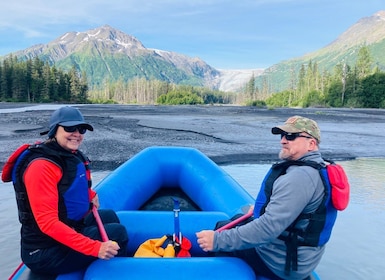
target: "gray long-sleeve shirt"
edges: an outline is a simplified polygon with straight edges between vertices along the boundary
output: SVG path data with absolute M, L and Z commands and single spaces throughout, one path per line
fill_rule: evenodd
M 308 247 L 302 246 L 298 248 L 298 271 L 292 271 L 288 277 L 284 272 L 286 253 L 286 247 L 285 242 L 277 238 L 302 212 L 307 213 L 315 211 L 321 202 L 323 197 L 324 187 L 320 176 L 318 170 L 308 166 L 290 166 L 287 170 L 285 175 L 280 176 L 274 183 L 272 195 L 263 215 L 248 224 L 229 230 L 221 232 L 215 232 L 214 239 L 214 251 L 227 251 L 240 250 L 254 247 L 268 267 L 278 276 L 285 279 L 302 279 L 309 275 L 316 267 L 320 261 L 324 251 L 324 246 L 320 247 Z M 319 151 L 315 151 L 307 154 L 299 160 L 311 160 L 319 163 L 323 162 L 321 155 Z M 307 224 L 305 220 L 299 226 L 305 228 Z

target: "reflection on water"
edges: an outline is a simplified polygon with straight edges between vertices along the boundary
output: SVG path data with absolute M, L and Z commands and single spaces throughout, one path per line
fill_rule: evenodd
M 327 250 L 320 264 L 316 270 L 323 280 L 334 279 L 383 279 L 385 274 L 385 242 L 383 242 L 383 235 L 385 231 L 385 175 L 385 159 L 358 159 L 353 161 L 339 162 L 346 170 L 351 186 L 351 201 L 346 211 L 340 212 L 330 241 L 327 245 Z M 7 257 L 0 258 L 0 279 L 7 279 L 20 263 L 19 252 L 19 224 L 17 218 L 16 204 L 12 184 L 0 183 L 0 227 L 2 231 L 0 238 L 0 247 Z M 246 164 L 221 166 L 248 191 L 254 198 L 257 194 L 261 183 L 271 164 L 256 165 Z M 94 172 L 93 179 L 96 184 L 110 172 Z
M 338 162 L 344 167 L 349 179 L 351 187 L 351 194 L 349 206 L 345 211 L 339 212 L 338 218 L 334 228 L 332 236 L 327 246 L 326 251 L 320 264 L 316 270 L 321 279 L 366 279 L 377 280 L 384 279 L 385 275 L 385 242 L 383 242 L 383 235 L 385 231 L 385 159 L 362 158 L 352 161 Z M 239 164 L 241 165 L 222 166 L 226 171 L 243 186 L 255 197 L 259 191 L 259 187 L 270 165 L 261 165 Z

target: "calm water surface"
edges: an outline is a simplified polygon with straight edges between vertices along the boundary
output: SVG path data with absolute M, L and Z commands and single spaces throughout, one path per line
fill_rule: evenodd
M 385 278 L 385 243 L 383 239 L 385 227 L 385 159 L 359 159 L 352 161 L 340 162 L 344 167 L 348 175 L 351 185 L 351 199 L 348 208 L 344 211 L 339 213 L 338 219 L 334 228 L 332 237 L 327 246 L 326 252 L 316 271 L 323 280 L 336 279 L 368 279 L 379 280 Z M 12 185 L 0 183 L 0 226 L 1 230 L 0 239 L 1 256 L 0 261 L 0 279 L 7 279 L 20 263 L 19 252 L 19 224 L 17 218 L 16 204 Z M 257 195 L 261 181 L 269 168 L 270 164 L 255 165 L 249 164 L 222 166 L 228 173 L 250 192 L 253 197 Z M 99 181 L 109 173 L 107 172 L 94 172 L 94 182 Z

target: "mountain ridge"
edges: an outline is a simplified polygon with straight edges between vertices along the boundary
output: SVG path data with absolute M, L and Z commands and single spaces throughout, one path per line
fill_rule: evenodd
M 271 66 L 265 69 L 263 73 L 256 78 L 256 83 L 260 88 L 266 80 L 270 80 L 271 92 L 279 92 L 288 89 L 293 78 L 292 75 L 293 72 L 298 73 L 302 65 L 307 65 L 310 61 L 317 62 L 320 73 L 324 71 L 332 72 L 335 66 L 340 63 L 346 63 L 353 66 L 356 61 L 359 49 L 364 45 L 368 46 L 375 64 L 381 69 L 385 69 L 385 56 L 382 54 L 385 49 L 385 10 L 381 10 L 368 17 L 364 17 L 359 20 L 326 46 L 318 50 L 305 54 L 302 56 L 282 61 Z
M 340 45 L 345 46 L 350 46 L 350 47 L 364 43 L 368 44 L 372 44 L 381 40 L 385 39 L 385 10 L 381 10 L 368 17 L 365 17 L 359 20 L 339 36 L 338 38 L 324 48 L 333 47 L 335 47 Z M 369 28 L 373 33 L 367 33 Z
M 147 48 L 136 38 L 112 27 L 108 25 L 104 25 L 100 27 L 82 32 L 68 32 L 60 36 L 47 44 L 39 44 L 12 54 L 22 59 L 30 59 L 37 56 L 42 58 L 50 63 L 67 70 L 74 65 L 81 71 L 85 70 L 88 76 L 92 76 L 93 80 L 90 84 L 102 84 L 106 81 L 115 81 L 120 79 L 127 81 L 134 77 L 150 79 L 157 79 L 175 83 L 183 83 L 201 86 L 219 87 L 212 82 L 219 76 L 219 71 L 209 65 L 199 58 L 192 58 L 185 55 L 173 52 Z M 89 65 L 85 59 L 91 63 Z M 121 71 L 117 66 L 121 66 Z M 96 77 L 93 75 L 97 72 Z
M 193 85 L 205 86 L 223 91 L 238 91 L 242 88 L 244 83 L 251 78 L 254 73 L 261 73 L 264 69 L 216 69 L 207 64 L 198 57 L 190 57 L 186 55 L 164 50 L 153 48 L 146 48 L 140 40 L 108 25 L 104 25 L 99 27 L 85 31 L 80 32 L 74 31 L 66 32 L 52 41 L 46 44 L 40 44 L 34 45 L 29 48 L 11 53 L 19 58 L 28 59 L 32 59 L 35 57 L 42 57 L 50 63 L 69 70 L 68 59 L 71 63 L 78 64 L 78 58 L 70 57 L 79 52 L 84 52 L 85 48 L 94 56 L 101 56 L 100 63 L 104 65 L 105 71 L 114 80 L 112 71 L 107 60 L 102 58 L 106 56 L 105 51 L 107 48 L 111 55 L 126 56 L 125 61 L 132 60 L 141 55 L 151 55 L 155 57 L 161 58 L 169 65 L 173 65 L 178 69 L 183 69 L 187 74 L 192 76 L 197 75 L 202 82 Z M 87 72 L 88 76 L 95 75 L 95 71 L 92 69 Z M 174 82 L 171 78 L 169 79 L 160 76 L 159 79 Z
M 81 71 L 85 71 L 91 82 L 91 87 L 105 84 L 112 81 L 128 81 L 134 78 L 157 79 L 174 83 L 208 87 L 225 91 L 240 91 L 252 77 L 256 77 L 256 84 L 260 86 L 262 82 L 268 80 L 274 85 L 270 87 L 272 92 L 281 91 L 288 88 L 291 71 L 298 71 L 301 66 L 311 60 L 316 61 L 321 69 L 330 71 L 334 66 L 342 61 L 353 63 L 357 56 L 358 48 L 364 44 L 367 44 L 374 49 L 385 49 L 385 11 L 381 10 L 368 17 L 361 18 L 333 41 L 319 50 L 305 54 L 302 56 L 279 62 L 265 69 L 216 69 L 198 57 L 192 57 L 174 52 L 152 48 L 146 48 L 140 40 L 108 25 L 104 25 L 90 30 L 79 32 L 72 31 L 65 33 L 47 44 L 38 44 L 24 50 L 14 52 L 13 55 L 23 59 L 31 59 L 37 56 L 65 70 L 70 69 L 74 65 Z M 385 57 L 376 55 L 374 59 L 377 64 L 385 68 Z

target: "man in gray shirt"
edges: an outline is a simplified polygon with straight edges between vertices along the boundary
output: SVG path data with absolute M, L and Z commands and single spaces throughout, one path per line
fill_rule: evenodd
M 204 230 L 197 233 L 198 243 L 205 252 L 230 252 L 229 255 L 241 258 L 251 266 L 257 275 L 267 277 L 271 279 L 306 279 L 319 263 L 324 252 L 324 244 L 319 244 L 320 235 L 325 235 L 324 225 L 327 216 L 325 203 L 325 187 L 318 169 L 299 163 L 312 161 L 322 167 L 325 163 L 319 150 L 320 136 L 320 129 L 315 121 L 301 116 L 293 116 L 286 121 L 284 125 L 272 127 L 272 133 L 281 135 L 281 149 L 279 156 L 286 165 L 285 167 L 273 166 L 263 182 L 254 207 L 254 220 L 244 225 L 228 230 L 217 232 L 210 230 Z M 331 229 L 336 218 L 333 213 L 333 220 L 326 234 L 326 243 L 330 236 Z M 317 221 L 312 221 L 314 213 L 317 213 Z M 312 241 L 308 240 L 306 236 L 312 236 Z M 308 226 L 315 222 L 318 226 Z

